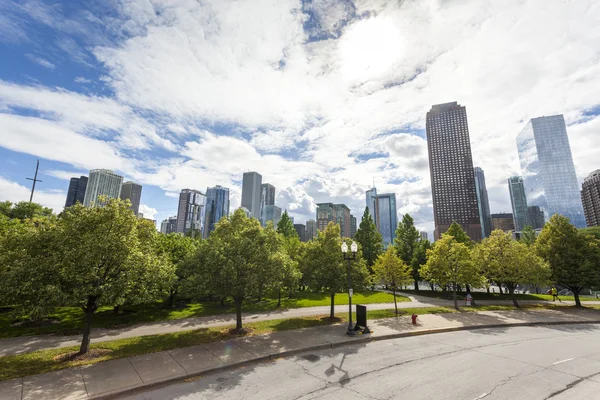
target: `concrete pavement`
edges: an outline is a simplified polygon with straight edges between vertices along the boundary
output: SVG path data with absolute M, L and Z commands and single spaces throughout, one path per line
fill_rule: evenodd
M 268 360 L 274 360 L 300 352 L 331 349 L 352 344 L 365 345 L 371 341 L 463 329 L 472 329 L 499 326 L 503 327 L 535 324 L 600 323 L 600 313 L 587 310 L 540 310 L 536 311 L 512 311 L 421 315 L 417 326 L 413 326 L 408 317 L 391 318 L 372 321 L 369 326 L 375 331 L 371 335 L 347 336 L 343 325 L 336 325 L 277 332 L 271 334 L 237 338 L 230 340 L 106 362 L 8 381 L 0 382 L 0 398 L 21 400 L 39 398 L 50 399 L 80 399 L 104 397 L 145 387 L 152 387 L 169 382 L 175 382 L 201 374 Z

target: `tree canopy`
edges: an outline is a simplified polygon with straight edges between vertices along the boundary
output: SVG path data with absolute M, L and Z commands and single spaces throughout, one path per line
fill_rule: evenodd
M 364 259 L 365 259 L 367 267 L 371 268 L 377 259 L 379 255 L 383 253 L 383 239 L 381 235 L 377 230 L 377 228 L 369 211 L 368 207 L 366 207 L 364 212 L 358 229 L 355 234 L 354 238 L 360 245 Z
M 520 241 L 526 245 L 528 246 L 532 246 L 535 242 L 537 237 L 536 238 L 536 233 L 534 229 L 530 226 L 528 225 L 523 228 L 523 229 L 521 233 Z
M 277 225 L 277 232 L 287 238 L 292 237 L 298 237 L 297 232 L 293 225 L 292 221 L 287 212 L 287 210 L 285 210 L 281 217 L 281 218 Z
M 396 237 L 394 241 L 397 252 L 399 256 L 406 265 L 417 266 L 411 271 L 415 286 L 415 290 L 419 290 L 418 283 L 420 279 L 419 272 L 420 265 L 413 264 L 413 260 L 418 246 L 420 236 L 418 231 L 415 227 L 413 218 L 408 214 L 404 214 L 404 215 L 396 230 Z
M 37 203 L 31 203 L 27 201 L 22 201 L 17 203 L 13 203 L 9 201 L 0 202 L 0 214 L 12 219 L 17 219 L 22 220 L 35 217 L 47 217 L 52 215 L 52 209 L 43 206 Z
M 395 311 L 397 316 L 398 312 L 396 298 L 396 290 L 402 286 L 410 282 L 412 278 L 412 269 L 396 254 L 396 250 L 391 245 L 386 251 L 386 252 L 379 256 L 373 267 L 376 280 L 384 283 L 387 287 L 391 288 L 394 296 Z
M 454 221 L 453 221 L 449 228 L 445 233 L 449 235 L 453 236 L 456 242 L 465 244 L 469 248 L 473 247 L 474 243 L 460 225 Z

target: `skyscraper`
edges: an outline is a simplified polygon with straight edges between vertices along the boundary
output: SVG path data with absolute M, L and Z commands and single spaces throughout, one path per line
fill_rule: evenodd
M 303 224 L 294 224 L 294 227 L 296 231 L 301 242 L 306 242 L 306 226 Z
M 485 238 L 489 236 L 491 232 L 491 219 L 489 202 L 488 195 L 486 187 L 484 171 L 478 167 L 474 168 L 475 183 L 478 207 L 479 216 L 482 229 L 482 238 Z
M 527 206 L 527 224 L 534 229 L 542 229 L 545 224 L 545 220 L 543 211 L 541 210 L 539 206 Z
M 164 234 L 168 234 L 177 232 L 177 216 L 172 216 L 162 221 L 161 226 L 160 232 Z
M 492 226 L 493 230 L 499 229 L 505 232 L 511 232 L 515 230 L 513 215 L 510 213 L 499 213 L 495 214 L 491 214 Z
M 142 186 L 133 182 L 129 181 L 123 183 L 121 190 L 120 198 L 124 200 L 128 199 L 131 203 L 131 209 L 137 216 L 139 213 L 139 207 L 141 198 Z
M 520 233 L 528 224 L 527 211 L 528 205 L 523 182 L 523 178 L 520 176 L 511 176 L 508 180 L 509 191 L 513 214 L 515 230 Z
M 204 208 L 206 197 L 200 191 L 192 189 L 183 189 L 180 194 L 177 218 L 177 225 L 176 232 L 184 235 L 189 231 L 193 230 L 193 234 L 194 236 L 202 234 L 202 221 Z
M 350 237 L 350 227 L 351 229 L 350 220 L 350 209 L 344 204 L 334 204 L 334 221 L 340 225 L 341 233 L 341 237 Z
M 365 192 L 366 196 L 366 206 L 369 210 L 369 214 L 370 214 L 378 230 L 379 230 L 379 221 L 378 217 L 379 213 L 377 198 L 377 191 L 375 187 L 374 187 Z
M 317 203 L 316 218 L 317 227 L 318 231 L 324 231 L 327 226 L 330 222 L 334 221 L 334 217 L 335 213 L 333 203 Z
M 557 213 L 568 217 L 573 225 L 580 228 L 586 226 L 578 183 L 563 115 L 534 118 L 529 121 L 516 138 L 518 153 L 520 161 L 527 202 L 528 206 L 538 206 L 543 210 L 546 220 Z
M 277 225 L 281 219 L 282 211 L 283 210 L 279 207 L 274 205 L 266 205 L 263 210 L 264 214 L 264 223 L 265 227 L 268 221 L 272 221 L 273 224 L 276 229 Z
M 473 166 L 466 111 L 465 107 L 454 102 L 432 106 L 426 117 L 426 125 L 435 227 L 434 237 L 437 241 L 453 222 L 459 223 L 472 240 L 479 241 L 482 237 Z
M 350 237 L 353 238 L 356 233 L 357 229 L 357 219 L 351 213 L 350 218 Z
M 217 186 L 207 188 L 206 195 L 205 209 L 204 214 L 203 237 L 207 239 L 209 235 L 215 228 L 216 223 L 220 221 L 222 217 L 227 217 L 229 213 L 229 189 L 218 185 Z
M 104 205 L 99 201 L 99 197 L 105 196 L 109 199 L 118 198 L 120 197 L 121 188 L 123 180 L 123 177 L 110 171 L 112 170 L 101 169 L 90 170 L 89 178 L 87 184 L 84 200 L 84 206 L 89 207 L 100 206 Z
M 260 204 L 261 196 L 261 192 L 262 176 L 256 172 L 247 172 L 243 174 L 241 205 L 250 211 L 252 217 L 260 220 L 261 216 L 260 212 L 261 210 Z
M 275 202 L 275 187 L 269 183 L 261 184 L 260 209 L 260 215 L 258 219 L 260 220 L 264 227 L 266 223 L 265 214 L 265 210 L 267 205 L 275 205 L 274 200 Z
M 428 240 L 428 233 L 425 231 L 420 231 L 420 239 L 421 241 L 426 240 Z
M 69 187 L 65 204 L 65 208 L 72 206 L 78 202 L 84 204 L 85 195 L 88 179 L 89 178 L 85 176 L 81 176 L 78 178 L 74 177 L 70 179 Z
M 318 236 L 317 224 L 315 220 L 308 220 L 306 223 L 306 241 L 310 241 L 314 239 Z
M 387 249 L 387 246 L 394 243 L 395 236 L 395 232 L 398 226 L 397 219 L 396 197 L 394 193 L 378 194 L 376 200 L 377 204 L 379 225 L 378 229 L 380 234 L 382 235 L 384 245 Z
M 587 176 L 582 186 L 581 195 L 585 216 L 587 226 L 600 226 L 600 169 L 594 171 Z

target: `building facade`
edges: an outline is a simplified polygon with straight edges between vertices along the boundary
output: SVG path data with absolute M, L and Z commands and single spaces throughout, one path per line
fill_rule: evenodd
M 164 219 L 161 223 L 161 225 L 160 232 L 164 234 L 168 234 L 177 232 L 177 216 L 173 216 L 166 219 Z
M 273 185 L 266 183 L 261 184 L 260 210 L 260 216 L 259 220 L 264 227 L 266 223 L 265 214 L 265 206 L 271 205 L 275 205 L 275 188 Z
M 527 202 L 528 206 L 538 206 L 544 213 L 546 221 L 554 214 L 560 214 L 569 218 L 572 224 L 579 228 L 586 227 L 585 220 L 578 183 L 563 115 L 534 118 L 529 121 L 516 138 Z
M 495 214 L 491 214 L 492 226 L 492 231 L 497 229 L 501 230 L 505 232 L 514 232 L 515 228 L 513 217 L 512 213 L 499 213 Z
M 465 107 L 454 102 L 432 106 L 426 117 L 426 126 L 435 227 L 433 239 L 438 240 L 454 221 L 460 224 L 472 240 L 479 242 L 482 238 L 482 234 L 477 197 L 466 110 Z
M 230 201 L 229 203 L 229 189 L 218 185 L 216 186 L 207 188 L 206 195 L 206 199 L 204 211 L 203 238 L 208 238 L 209 234 L 214 230 L 216 225 L 223 217 L 227 217 L 229 214 Z
M 425 231 L 420 231 L 420 239 L 421 241 L 426 240 L 428 240 L 428 233 Z
M 545 221 L 544 214 L 540 207 L 536 206 L 527 206 L 527 224 L 535 230 L 541 229 L 545 226 Z
M 301 242 L 306 242 L 306 226 L 303 224 L 294 224 L 294 227 L 296 231 Z
M 375 187 L 365 192 L 366 196 L 366 206 L 369 210 L 369 214 L 370 214 L 379 232 L 379 218 L 378 220 L 379 211 L 377 199 L 377 191 Z
M 142 189 L 142 185 L 129 181 L 122 183 L 120 198 L 124 200 L 128 199 L 132 203 L 130 208 L 137 216 L 139 213 L 139 209 L 141 198 Z
M 581 198 L 583 205 L 587 227 L 596 226 L 600 226 L 600 169 L 589 174 L 583 182 L 581 193 Z
M 272 222 L 275 228 L 277 228 L 277 226 L 280 220 L 281 220 L 282 210 L 280 207 L 273 205 L 266 205 L 264 208 L 264 223 L 265 227 L 266 225 L 270 220 Z
M 206 198 L 204 194 L 197 190 L 191 189 L 183 189 L 180 193 L 177 217 L 177 223 L 176 232 L 184 235 L 192 230 L 192 236 L 202 235 L 202 227 L 203 215 Z
M 96 169 L 90 171 L 84 198 L 84 206 L 89 207 L 100 206 L 104 205 L 99 201 L 99 197 L 104 196 L 109 199 L 119 198 L 120 196 L 123 177 L 109 170 L 103 169 Z
M 351 230 L 350 217 L 350 209 L 344 204 L 334 204 L 334 213 L 335 217 L 334 221 L 340 225 L 341 235 L 343 237 L 350 237 Z
M 350 218 L 350 237 L 353 238 L 354 238 L 355 235 L 357 230 L 357 219 L 351 213 Z
M 522 176 L 513 176 L 508 179 L 508 183 L 511 203 L 513 213 L 515 230 L 521 232 L 528 223 L 528 207 L 524 184 Z
M 65 208 L 72 206 L 78 202 L 84 204 L 86 189 L 88 180 L 88 176 L 81 176 L 78 178 L 74 177 L 70 179 L 70 181 L 65 204 Z
M 317 222 L 314 220 L 308 220 L 306 223 L 306 235 L 305 237 L 306 241 L 310 241 L 318 237 Z
M 334 221 L 334 210 L 333 203 L 317 203 L 316 218 L 317 227 L 318 231 L 324 231 L 327 226 L 330 222 Z
M 378 231 L 382 235 L 384 247 L 386 247 L 393 243 L 396 236 L 395 233 L 398 225 L 397 218 L 396 197 L 394 193 L 378 194 L 376 200 L 377 204 L 379 225 Z
M 488 195 L 486 187 L 484 171 L 480 167 L 475 167 L 474 171 L 476 192 L 478 205 L 478 209 L 480 221 L 482 229 L 482 237 L 485 238 L 490 236 L 491 232 L 491 216 Z
M 250 211 L 252 217 L 261 220 L 261 208 L 260 204 L 261 198 L 261 194 L 262 176 L 256 172 L 245 172 L 243 176 L 242 188 L 241 205 Z

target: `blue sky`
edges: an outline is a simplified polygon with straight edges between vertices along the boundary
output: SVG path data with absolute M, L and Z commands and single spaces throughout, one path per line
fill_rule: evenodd
M 241 175 L 252 169 L 277 188 L 276 203 L 301 222 L 314 217 L 315 202 L 345 202 L 359 219 L 365 207 L 364 193 L 374 180 L 379 191 L 397 193 L 399 218 L 406 211 L 415 217 L 418 228 L 432 232 L 433 224 L 424 117 L 431 105 L 455 100 L 467 107 L 474 162 L 485 170 L 492 212 L 510 211 L 506 178 L 520 172 L 514 139 L 529 117 L 564 113 L 579 178 L 599 167 L 595 150 L 600 143 L 600 26 L 600 9 L 590 0 L 571 2 L 532 0 L 482 1 L 409 0 L 402 2 L 371 0 L 282 0 L 248 1 L 197 0 L 23 1 L 0 0 L 0 200 L 27 200 L 36 159 L 40 159 L 40 180 L 34 199 L 58 211 L 63 207 L 69 178 L 96 168 L 109 168 L 143 185 L 142 211 L 159 221 L 176 213 L 177 194 L 181 188 L 205 189 L 218 184 L 231 188 L 231 208 L 239 206 Z

